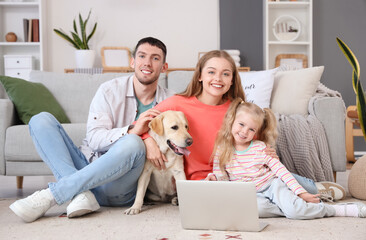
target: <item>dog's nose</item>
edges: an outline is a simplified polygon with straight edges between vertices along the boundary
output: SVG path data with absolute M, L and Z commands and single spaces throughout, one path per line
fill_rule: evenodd
M 186 141 L 185 141 L 187 146 L 191 146 L 193 142 L 193 139 L 191 138 L 187 138 Z

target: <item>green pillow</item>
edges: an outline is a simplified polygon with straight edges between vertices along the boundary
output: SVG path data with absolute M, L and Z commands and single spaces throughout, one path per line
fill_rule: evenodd
M 5 76 L 0 76 L 0 81 L 3 85 L 10 99 L 14 104 L 19 117 L 24 124 L 28 124 L 32 116 L 33 116 L 41 112 L 48 112 L 55 116 L 56 119 L 61 123 L 70 123 L 69 119 L 60 105 L 52 94 L 43 84 L 39 83 L 30 82 L 22 79 Z

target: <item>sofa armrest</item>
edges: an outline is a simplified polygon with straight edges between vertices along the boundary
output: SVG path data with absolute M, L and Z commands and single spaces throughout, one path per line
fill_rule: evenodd
M 16 124 L 16 112 L 13 103 L 8 99 L 0 99 L 0 113 L 1 111 L 0 118 L 0 173 L 1 175 L 5 175 L 5 142 L 6 132 L 7 128 L 11 126 Z
M 325 131 L 328 143 L 333 171 L 338 172 L 342 172 L 346 171 L 346 160 L 345 137 L 345 116 L 346 112 L 345 105 L 342 98 L 336 97 L 318 97 L 314 101 L 310 101 L 309 108 L 309 112 L 313 113 L 319 119 L 323 126 Z

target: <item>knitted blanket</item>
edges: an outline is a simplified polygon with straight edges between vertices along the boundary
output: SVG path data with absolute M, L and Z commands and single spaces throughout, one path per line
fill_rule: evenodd
M 278 125 L 279 136 L 276 143 L 277 153 L 281 161 L 287 168 L 290 172 L 295 173 L 313 180 L 317 182 L 322 181 L 334 181 L 333 174 L 330 158 L 327 140 L 323 127 L 319 120 L 314 115 L 309 115 L 305 117 L 301 115 L 282 115 L 276 114 Z
M 286 166 L 289 171 L 311 179 L 317 182 L 322 181 L 334 181 L 333 173 L 327 139 L 324 129 L 321 123 L 314 115 L 311 108 L 308 116 L 297 115 L 284 115 L 276 114 L 279 136 L 276 143 L 277 153 L 282 163 Z M 318 98 L 325 97 L 341 97 L 341 94 L 324 86 L 323 84 L 319 84 L 315 94 L 310 100 L 309 106 Z

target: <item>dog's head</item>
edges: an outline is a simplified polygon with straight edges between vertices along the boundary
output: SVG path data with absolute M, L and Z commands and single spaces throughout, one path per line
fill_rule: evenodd
M 189 151 L 185 148 L 192 145 L 193 141 L 192 137 L 188 132 L 188 123 L 186 118 L 183 112 L 175 111 L 165 111 L 153 119 L 149 124 L 150 129 L 157 135 L 153 138 L 157 141 L 158 145 L 162 144 L 166 144 L 175 154 L 180 155 L 188 155 Z

